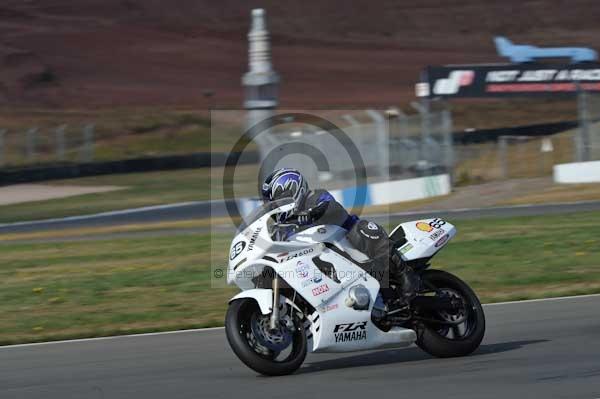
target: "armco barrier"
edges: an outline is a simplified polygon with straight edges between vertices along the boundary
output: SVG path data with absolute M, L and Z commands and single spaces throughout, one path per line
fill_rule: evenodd
M 143 172 L 208 167 L 219 167 L 224 165 L 229 154 L 204 152 L 184 155 L 142 158 L 114 161 L 44 166 L 18 169 L 8 169 L 0 170 L 0 185 L 82 177 L 98 175 Z M 259 161 L 258 154 L 254 152 L 244 152 L 238 164 L 254 164 Z
M 504 136 L 521 136 L 538 137 L 547 136 L 563 132 L 567 130 L 572 129 L 578 126 L 578 121 L 565 121 L 553 123 L 537 124 L 488 129 L 479 129 L 467 132 L 457 132 L 453 133 L 453 141 L 455 145 L 458 144 L 462 145 L 475 144 L 489 142 L 497 142 L 499 137 Z
M 447 174 L 438 175 L 370 184 L 362 187 L 353 187 L 340 190 L 335 190 L 330 193 L 345 207 L 349 208 L 361 206 L 378 205 L 385 205 L 400 202 L 412 201 L 437 196 L 446 195 L 451 192 L 450 176 Z M 359 203 L 359 198 L 365 198 L 364 203 Z M 357 195 L 362 193 L 366 195 Z
M 385 205 L 400 202 L 410 201 L 449 194 L 451 190 L 450 176 L 446 174 L 432 176 L 377 183 L 372 184 L 360 187 L 352 187 L 344 189 L 330 191 L 336 200 L 348 209 L 354 207 L 374 205 Z M 238 200 L 238 207 L 242 216 L 246 216 L 256 208 L 262 204 L 262 201 L 256 198 L 242 198 Z M 363 198 L 361 191 L 366 194 L 364 203 L 357 202 L 359 198 Z

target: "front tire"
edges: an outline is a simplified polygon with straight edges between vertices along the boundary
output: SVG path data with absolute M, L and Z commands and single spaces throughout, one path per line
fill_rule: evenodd
M 291 341 L 286 351 L 278 352 L 261 345 L 256 336 L 256 319 L 268 317 L 270 315 L 262 315 L 256 301 L 250 298 L 244 298 L 230 302 L 225 321 L 225 330 L 228 341 L 232 349 L 237 356 L 245 365 L 261 374 L 269 376 L 278 376 L 290 374 L 297 370 L 302 365 L 307 353 L 307 340 L 304 329 L 298 319 L 294 321 L 294 329 L 291 333 Z
M 482 306 L 477 296 L 467 284 L 457 277 L 447 272 L 436 270 L 427 270 L 421 275 L 422 286 L 439 294 L 462 298 L 465 305 L 462 317 L 458 315 L 450 315 L 446 312 L 438 312 L 428 315 L 431 318 L 442 319 L 452 321 L 452 319 L 465 319 L 464 323 L 449 326 L 435 323 L 419 322 L 417 328 L 417 345 L 426 352 L 434 356 L 443 358 L 450 357 L 466 356 L 478 348 L 485 334 L 485 318 Z

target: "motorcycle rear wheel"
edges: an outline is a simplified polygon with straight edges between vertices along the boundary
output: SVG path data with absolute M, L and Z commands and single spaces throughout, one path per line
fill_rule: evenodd
M 479 299 L 470 287 L 459 278 L 447 272 L 436 270 L 425 270 L 421 277 L 422 284 L 425 288 L 434 289 L 439 293 L 456 298 L 461 298 L 465 304 L 464 314 L 449 314 L 445 312 L 436 312 L 435 318 L 449 321 L 465 319 L 464 323 L 456 325 L 446 325 L 421 321 L 417 330 L 417 345 L 426 352 L 437 357 L 455 357 L 468 355 L 478 348 L 485 334 L 485 316 Z
M 244 364 L 258 373 L 269 376 L 278 376 L 290 374 L 297 370 L 302 365 L 307 353 L 307 340 L 304 328 L 300 322 L 296 319 L 287 356 L 280 360 L 277 359 L 278 353 L 266 350 L 263 345 L 257 344 L 257 339 L 252 328 L 252 320 L 258 317 L 263 317 L 256 301 L 250 298 L 244 298 L 230 302 L 225 321 L 225 330 L 228 341 L 233 351 Z

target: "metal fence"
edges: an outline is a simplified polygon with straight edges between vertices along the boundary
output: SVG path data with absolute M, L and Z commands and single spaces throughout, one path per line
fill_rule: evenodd
M 507 135 L 498 137 L 495 141 L 462 145 L 457 144 L 453 147 L 456 154 L 456 162 L 454 166 L 454 184 L 471 184 L 504 179 L 552 176 L 552 169 L 555 164 L 572 162 L 573 146 L 575 131 L 569 131 L 551 136 L 521 136 Z
M 496 141 L 470 143 L 465 145 L 454 143 L 455 162 L 453 167 L 455 183 L 462 184 L 476 183 L 500 179 L 522 178 L 551 176 L 553 172 L 553 166 L 557 164 L 600 160 L 600 95 L 581 92 L 577 98 L 579 114 L 578 126 L 574 128 L 552 135 L 536 135 L 534 130 L 529 136 L 517 135 L 506 135 L 498 137 Z
M 453 164 L 452 121 L 450 112 L 445 109 L 432 111 L 421 109 L 417 107 L 419 114 L 407 115 L 398 109 L 379 110 L 345 111 L 339 115 L 326 118 L 341 128 L 357 149 L 364 164 L 368 181 L 373 182 L 422 176 L 450 172 Z M 268 163 L 271 154 L 283 151 L 288 146 L 296 147 L 296 151 L 280 160 L 278 164 L 265 165 L 264 170 L 271 170 L 279 166 L 293 167 L 299 169 L 312 181 L 319 181 L 321 186 L 331 189 L 350 185 L 355 177 L 357 164 L 345 147 L 330 134 L 313 126 L 290 123 L 270 130 L 256 138 L 264 162 Z M 311 149 L 320 152 L 328 162 L 328 171 L 319 170 L 310 153 Z
M 549 136 L 505 135 L 491 141 L 472 140 L 466 144 L 453 141 L 453 124 L 451 112 L 444 102 L 414 103 L 410 115 L 397 108 L 381 110 L 335 110 L 323 115 L 324 119 L 329 120 L 342 129 L 358 150 L 370 182 L 449 173 L 455 184 L 468 184 L 494 180 L 526 177 L 551 176 L 553 164 L 600 160 L 600 95 L 581 92 L 578 98 L 579 127 Z M 115 124 L 108 133 L 94 124 L 49 127 L 33 127 L 8 130 L 0 127 L 0 167 L 17 167 L 36 164 L 68 162 L 90 162 L 103 157 L 99 139 L 117 137 L 127 139 L 109 147 L 121 149 L 111 159 L 125 154 L 131 158 L 146 153 L 134 148 L 141 135 L 113 132 Z M 272 129 L 256 138 L 264 162 L 270 162 L 266 157 L 289 144 L 305 146 L 286 157 L 284 164 L 300 169 L 313 181 L 318 181 L 327 188 L 338 188 L 350 185 L 356 174 L 356 161 L 334 137 L 317 127 L 292 121 Z M 190 134 L 178 134 L 174 128 L 159 136 L 153 135 L 152 142 L 159 146 L 154 155 L 163 155 L 166 148 L 173 145 L 174 140 L 180 144 L 179 152 L 190 151 L 189 140 L 197 140 Z M 311 157 L 310 149 L 320 152 L 329 164 L 329 171 L 320 170 Z M 272 111 L 263 110 L 250 112 L 250 122 L 268 118 Z M 271 170 L 277 165 L 264 165 L 263 170 Z M 206 134 L 199 128 L 196 135 Z
M 453 126 L 451 112 L 444 102 L 412 104 L 417 113 L 408 115 L 398 108 L 347 112 L 333 121 L 344 130 L 358 148 L 371 181 L 406 178 L 444 173 L 449 173 L 454 184 L 470 184 L 503 179 L 551 176 L 554 165 L 562 163 L 600 160 L 600 96 L 582 92 L 577 100 L 579 105 L 579 127 L 556 134 L 541 136 L 532 131 L 532 135 L 504 135 L 488 141 L 472 140 L 466 144 L 454 143 L 452 139 Z M 263 155 L 291 143 L 302 143 L 321 150 L 329 161 L 334 160 L 330 173 L 319 173 L 304 155 L 289 156 L 282 164 L 297 168 L 331 187 L 348 185 L 354 173 L 352 160 L 345 157 L 339 144 L 328 135 L 309 127 L 297 126 L 291 127 L 280 127 L 261 137 L 258 143 Z M 277 165 L 272 165 L 266 169 L 272 169 Z
M 70 127 L 66 124 L 47 129 L 32 127 L 21 130 L 10 130 L 0 127 L 0 167 L 21 166 L 45 163 L 78 162 L 86 163 L 94 160 L 94 148 L 95 124 L 88 124 L 78 127 Z
M 600 160 L 600 95 L 595 93 L 581 92 L 578 96 L 578 109 L 580 126 L 574 137 L 574 161 L 579 162 L 591 161 L 596 160 Z

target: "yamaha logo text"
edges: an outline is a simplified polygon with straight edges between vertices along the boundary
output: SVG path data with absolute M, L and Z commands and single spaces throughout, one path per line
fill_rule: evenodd
M 361 322 L 339 324 L 334 327 L 334 334 L 336 343 L 341 342 L 346 342 L 363 340 L 367 339 L 366 329 L 367 321 Z

